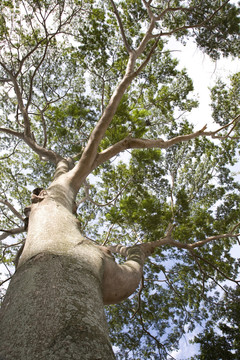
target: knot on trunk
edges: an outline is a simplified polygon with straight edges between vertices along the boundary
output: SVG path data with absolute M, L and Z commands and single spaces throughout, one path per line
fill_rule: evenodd
M 40 202 L 46 197 L 47 193 L 47 191 L 42 188 L 35 188 L 32 193 L 31 198 L 31 202 L 32 204 Z M 31 210 L 31 205 L 28 206 L 24 208 L 24 214 L 25 216 L 24 221 L 25 229 L 26 231 L 28 227 L 28 223 Z
M 31 197 L 31 201 L 32 203 L 36 203 L 41 201 L 46 197 L 47 193 L 47 191 L 42 188 L 37 188 L 33 190 Z

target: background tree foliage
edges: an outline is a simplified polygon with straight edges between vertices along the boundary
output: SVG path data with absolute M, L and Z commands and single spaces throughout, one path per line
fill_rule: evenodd
M 228 1 L 125 1 L 33 0 L 7 0 L 0 3 L 0 124 L 1 188 L 0 193 L 2 282 L 14 272 L 12 265 L 17 249 L 24 238 L 23 209 L 28 205 L 31 191 L 37 187 L 47 187 L 52 178 L 54 164 L 46 162 L 57 154 L 62 157 L 70 157 L 75 161 L 79 159 L 90 134 L 107 105 L 114 90 L 126 71 L 129 50 L 139 46 L 149 25 L 149 17 L 159 17 L 152 37 L 136 63 L 137 75 L 124 95 L 99 147 L 99 153 L 129 137 L 143 139 L 161 138 L 165 141 L 195 132 L 189 114 L 198 104 L 192 94 L 193 84 L 185 69 L 180 69 L 168 46 L 169 37 L 174 36 L 185 44 L 191 36 L 200 49 L 214 59 L 239 55 L 239 9 Z M 86 181 L 78 197 L 78 217 L 84 235 L 100 244 L 127 245 L 156 241 L 169 234 L 179 244 L 174 246 L 164 245 L 158 248 L 145 266 L 144 278 L 138 292 L 122 304 L 107 307 L 106 312 L 110 326 L 111 337 L 118 359 L 164 359 L 171 350 L 178 348 L 178 342 L 182 335 L 200 325 L 207 330 L 195 340 L 202 345 L 200 359 L 208 359 L 205 350 L 223 348 L 229 358 L 237 359 L 239 349 L 235 305 L 239 300 L 239 261 L 231 250 L 238 241 L 240 187 L 230 168 L 238 161 L 239 144 L 240 74 L 233 74 L 229 84 L 218 81 L 211 91 L 212 101 L 212 116 L 220 131 L 206 131 L 203 136 L 162 149 L 157 148 L 128 150 L 123 157 L 116 156 L 97 167 Z M 222 318 L 219 325 L 223 335 L 214 335 L 216 314 Z M 187 245 L 203 241 L 201 246 L 189 250 Z M 123 261 L 117 254 L 117 261 Z

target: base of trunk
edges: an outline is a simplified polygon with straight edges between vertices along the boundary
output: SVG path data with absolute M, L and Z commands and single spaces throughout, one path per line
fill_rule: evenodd
M 69 359 L 110 360 L 115 359 L 108 336 L 107 325 L 104 312 L 100 282 L 84 259 L 80 260 L 69 256 L 58 256 L 50 254 L 40 254 L 35 257 L 19 268 L 13 277 L 0 312 L 0 360 L 59 360 Z

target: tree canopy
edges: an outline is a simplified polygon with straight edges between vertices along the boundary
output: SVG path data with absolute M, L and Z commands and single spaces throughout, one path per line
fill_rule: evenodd
M 240 204 L 240 185 L 231 168 L 238 162 L 239 149 L 240 91 L 240 73 L 233 74 L 226 85 L 221 78 L 211 90 L 212 114 L 216 127 L 212 130 L 201 124 L 196 128 L 190 112 L 199 105 L 193 94 L 193 84 L 186 69 L 181 69 L 168 44 L 169 38 L 173 37 L 185 44 L 191 37 L 201 50 L 215 60 L 223 56 L 239 57 L 239 8 L 229 1 L 209 0 L 176 1 L 132 0 L 119 1 L 43 0 L 3 0 L 0 5 L 0 155 L 1 173 L 0 208 L 2 284 L 14 273 L 13 263 L 16 252 L 25 238 L 24 209 L 29 203 L 32 190 L 38 187 L 46 189 L 53 178 L 54 170 L 59 161 L 65 159 L 83 175 L 77 184 L 77 215 L 84 236 L 116 253 L 116 260 L 122 262 L 121 248 L 141 244 L 152 253 L 145 265 L 144 276 L 138 292 L 122 303 L 106 307 L 111 339 L 118 359 L 165 359 L 178 345 L 179 340 L 185 332 L 190 332 L 197 326 L 213 328 L 195 340 L 203 346 L 213 334 L 216 308 L 222 318 L 225 311 L 234 311 L 228 303 L 237 296 L 233 289 L 239 288 L 239 262 L 231 249 L 239 244 Z M 228 339 L 235 336 L 231 320 L 226 316 L 228 323 L 221 326 Z M 214 338 L 218 347 L 221 338 Z M 232 350 L 223 344 L 226 351 Z

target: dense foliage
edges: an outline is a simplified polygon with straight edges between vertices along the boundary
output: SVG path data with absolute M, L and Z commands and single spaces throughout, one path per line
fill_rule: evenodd
M 240 48 L 239 37 L 239 9 L 228 1 L 131 1 L 115 1 L 45 0 L 7 0 L 0 3 L 0 154 L 1 172 L 0 209 L 2 282 L 14 272 L 13 262 L 17 249 L 26 235 L 23 231 L 24 207 L 29 204 L 31 191 L 37 187 L 47 187 L 52 179 L 54 165 L 45 149 L 75 161 L 79 159 L 91 133 L 105 109 L 117 85 L 125 73 L 128 59 L 128 47 L 138 48 L 150 23 L 149 14 L 159 18 L 151 38 L 136 63 L 137 75 L 123 96 L 113 118 L 99 146 L 99 153 L 126 138 L 151 139 L 161 138 L 165 141 L 194 132 L 190 111 L 199 105 L 193 94 L 193 84 L 186 69 L 181 69 L 168 46 L 168 39 L 170 35 L 185 43 L 192 37 L 200 49 L 214 59 L 224 56 L 238 56 Z M 237 359 L 232 350 L 239 352 L 239 342 L 232 346 L 238 335 L 235 319 L 233 296 L 239 301 L 238 281 L 239 263 L 231 249 L 240 243 L 237 236 L 240 220 L 240 186 L 231 169 L 238 162 L 239 148 L 240 74 L 233 74 L 227 85 L 220 79 L 211 91 L 212 101 L 212 117 L 220 131 L 207 133 L 188 141 L 175 143 L 167 148 L 129 149 L 98 166 L 87 179 L 78 197 L 78 217 L 84 235 L 100 244 L 120 244 L 129 246 L 135 243 L 157 241 L 171 231 L 171 237 L 181 245 L 177 246 L 164 245 L 158 248 L 145 265 L 144 279 L 138 292 L 124 303 L 106 308 L 112 342 L 118 359 L 165 359 L 172 350 L 178 348 L 178 341 L 185 332 L 191 332 L 196 325 L 208 328 L 196 340 L 201 346 L 202 355 L 198 359 L 208 359 L 203 351 L 223 347 L 230 358 Z M 223 320 L 219 324 L 222 334 L 215 336 L 216 307 Z M 191 251 L 182 245 L 212 238 Z M 123 261 L 117 254 L 117 261 Z
M 240 305 L 239 298 L 239 288 L 229 291 L 230 297 L 226 302 L 226 298 L 223 299 L 216 308 L 214 318 L 218 325 L 218 326 L 214 328 L 210 325 L 201 335 L 195 338 L 195 341 L 200 344 L 200 355 L 194 358 L 202 360 L 210 360 L 215 358 L 224 359 L 222 360 L 238 359 L 240 355 L 240 347 L 239 330 L 240 318 L 239 320 L 240 313 L 239 309 Z

